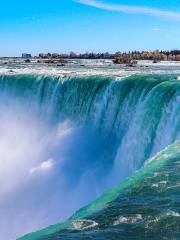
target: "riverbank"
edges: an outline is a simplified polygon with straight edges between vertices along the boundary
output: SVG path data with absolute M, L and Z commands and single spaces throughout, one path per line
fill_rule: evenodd
M 68 66 L 77 65 L 82 67 L 91 66 L 112 66 L 117 65 L 116 63 L 115 65 L 112 59 L 94 59 L 96 60 L 88 59 L 68 59 L 64 60 L 64 59 L 59 60 L 43 59 L 33 58 L 29 59 L 17 58 L 11 57 L 13 58 L 5 58 L 1 57 L 0 60 L 0 65 L 43 65 L 62 66 Z M 137 60 L 136 65 L 133 67 L 138 66 L 180 66 L 180 61 L 161 61 L 155 62 L 152 60 Z M 127 64 L 118 64 L 120 66 L 124 66 Z

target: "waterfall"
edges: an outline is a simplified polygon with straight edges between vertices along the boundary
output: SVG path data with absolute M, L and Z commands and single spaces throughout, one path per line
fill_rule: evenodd
M 169 145 L 179 139 L 180 129 L 179 125 L 180 115 L 180 84 L 175 75 L 157 75 L 133 76 L 118 80 L 114 77 L 66 77 L 27 75 L 0 75 L 0 130 L 1 134 L 0 143 L 0 198 L 0 205 L 3 211 L 0 217 L 0 238 L 10 239 L 64 220 L 76 210 L 94 200 L 109 188 L 131 176 L 135 171 L 142 167 L 145 161 Z

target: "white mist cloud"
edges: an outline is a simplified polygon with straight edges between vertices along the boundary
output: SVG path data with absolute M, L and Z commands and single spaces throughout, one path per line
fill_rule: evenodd
M 32 174 L 36 172 L 44 172 L 49 170 L 52 169 L 52 168 L 54 164 L 54 160 L 53 159 L 49 159 L 49 160 L 42 162 L 39 166 L 32 168 L 31 168 L 29 172 L 31 173 L 29 174 Z
M 132 14 L 142 14 L 154 16 L 169 18 L 178 21 L 180 21 L 180 13 L 166 10 L 155 8 L 146 7 L 142 6 L 122 5 L 109 4 L 101 2 L 99 2 L 95 0 L 75 0 L 76 2 L 94 7 L 102 9 L 111 11 L 115 11 L 127 13 Z
M 153 28 L 152 30 L 157 32 L 160 31 L 160 28 Z
M 102 162 L 104 158 L 104 154 L 101 149 L 106 150 L 106 143 L 101 136 L 88 127 L 82 126 L 70 120 L 64 120 L 52 125 L 43 118 L 43 121 L 36 112 L 34 103 L 27 111 L 27 107 L 26 103 L 18 100 L 10 95 L 3 101 L 0 94 L 0 213 L 0 239 L 11 240 L 23 235 L 62 221 L 71 215 L 76 210 L 94 200 L 97 196 L 97 192 L 103 193 L 105 187 L 104 183 L 101 179 L 104 175 Z

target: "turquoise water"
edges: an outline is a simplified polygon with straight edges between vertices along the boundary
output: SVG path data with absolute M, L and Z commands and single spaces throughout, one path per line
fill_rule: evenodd
M 27 235 L 21 239 L 158 239 L 162 238 L 179 239 L 179 190 L 179 139 L 180 129 L 179 125 L 180 115 L 180 83 L 176 75 L 137 75 L 119 79 L 112 76 L 76 76 L 66 77 L 13 74 L 0 76 L 0 113 L 1 147 L 0 156 L 3 168 L 1 174 L 2 189 L 0 193 L 1 197 L 0 206 L 4 207 L 1 219 L 5 220 L 0 224 L 1 238 L 10 239 L 44 228 L 44 230 Z M 78 209 L 80 209 L 66 223 L 64 221 Z M 63 224 L 52 225 L 59 222 L 64 222 Z
M 20 239 L 24 240 L 35 239 L 179 239 L 180 234 L 180 230 L 179 226 L 180 222 L 180 201 L 179 197 L 180 191 L 179 182 L 180 178 L 179 174 L 180 168 L 180 143 L 179 141 L 169 146 L 147 162 L 145 166 L 138 171 L 130 178 L 108 192 L 93 203 L 75 213 L 68 221 L 63 224 L 52 226 L 44 230 L 26 236 Z

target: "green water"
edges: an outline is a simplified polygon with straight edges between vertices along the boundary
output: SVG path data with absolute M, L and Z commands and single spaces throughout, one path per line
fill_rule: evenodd
M 28 235 L 20 239 L 24 240 L 35 239 L 167 239 L 178 239 L 180 235 L 180 230 L 179 226 L 180 222 L 180 201 L 179 197 L 180 191 L 179 183 L 180 179 L 180 142 L 176 142 L 175 144 L 169 146 L 147 162 L 145 166 L 134 174 L 134 175 L 116 187 L 109 191 L 104 195 L 93 203 L 75 213 L 68 221 L 63 224 L 56 225 L 36 233 Z M 91 227 L 92 222 L 88 222 L 88 219 L 96 223 L 96 227 Z M 77 226 L 78 219 L 81 219 L 81 225 Z
M 76 186 L 85 174 L 91 171 L 91 176 L 83 179 L 84 183 L 77 195 L 88 188 L 88 195 L 86 200 L 77 201 L 71 213 L 81 206 L 93 202 L 73 214 L 71 218 L 63 223 L 57 224 L 20 238 L 24 240 L 59 239 L 67 240 L 74 239 L 96 239 L 100 240 L 113 239 L 180 239 L 180 233 L 179 229 L 180 223 L 179 217 L 180 211 L 180 177 L 179 173 L 180 167 L 180 145 L 179 141 L 180 137 L 180 82 L 175 75 L 138 75 L 120 79 L 113 77 L 94 76 L 84 77 L 68 77 L 25 75 L 21 74 L 17 75 L 0 75 L 0 114 L 3 111 L 10 122 L 21 118 L 20 109 L 22 113 L 29 117 L 29 122 L 34 119 L 46 126 L 50 136 L 57 130 L 59 125 L 67 121 L 72 122 L 70 129 L 75 127 L 75 137 L 70 138 L 73 148 L 68 149 L 69 140 L 65 144 L 68 150 L 66 154 L 62 154 L 57 137 L 51 139 L 55 146 L 50 151 L 55 151 L 56 167 L 62 157 L 65 159 L 62 172 L 70 191 L 70 186 Z M 49 217 L 48 224 L 41 224 L 42 228 L 54 222 L 54 211 L 58 212 L 59 219 L 63 214 L 63 206 L 59 212 L 58 202 L 63 201 L 61 189 L 57 187 L 60 181 L 58 169 L 54 169 L 50 175 L 51 182 L 47 182 L 38 189 L 45 198 L 38 201 L 47 202 L 45 212 Z M 48 204 L 54 191 L 59 193 L 55 203 L 56 209 L 48 209 Z M 68 209 L 72 201 L 73 196 L 64 203 Z M 95 186 L 102 196 L 97 198 L 97 194 L 93 192 Z M 38 213 L 38 207 L 32 216 L 35 220 Z M 33 208 L 33 201 L 27 204 Z M 31 213 L 23 221 L 31 218 Z M 17 115 L 17 119 L 13 119 L 13 114 Z M 13 112 L 8 118 L 9 110 Z M 42 145 L 44 151 L 46 152 L 46 146 Z M 36 189 L 35 180 L 32 187 Z M 28 201 L 25 195 L 23 201 Z M 31 154 L 32 149 L 25 155 Z M 33 226 L 32 231 L 38 228 Z M 39 131 L 38 127 L 35 132 Z M 90 186 L 93 181 L 94 185 Z
M 109 239 L 180 239 L 180 233 L 180 160 L 180 144 L 178 140 L 180 135 L 180 83 L 175 75 L 162 75 L 134 76 L 119 80 L 109 77 L 75 77 L 71 78 L 43 77 L 21 75 L 19 76 L 2 76 L 0 83 L 2 94 L 6 95 L 8 89 L 12 96 L 18 96 L 18 102 L 25 98 L 24 104 L 36 110 L 36 114 L 45 121 L 52 125 L 67 118 L 73 120 L 79 125 L 86 124 L 93 126 L 100 135 L 106 136 L 109 140 L 110 155 L 106 155 L 105 162 L 99 163 L 112 170 L 108 178 L 114 179 L 114 184 L 118 181 L 123 181 L 114 187 L 92 203 L 76 212 L 70 219 L 62 224 L 57 224 L 40 231 L 33 233 L 21 238 L 22 240 L 71 239 L 96 239 L 100 240 Z

